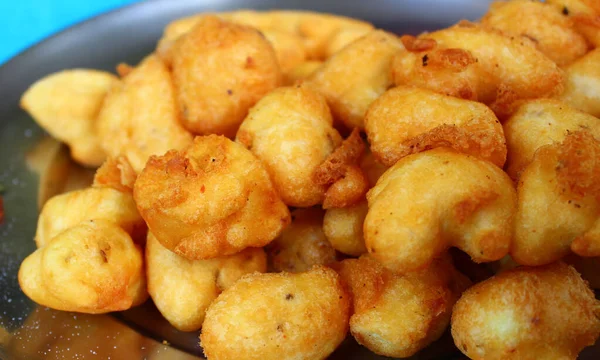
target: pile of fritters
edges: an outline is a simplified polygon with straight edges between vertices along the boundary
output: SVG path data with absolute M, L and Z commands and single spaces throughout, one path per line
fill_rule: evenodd
M 87 167 L 98 167 L 93 186 L 51 197 L 41 210 L 35 241 L 39 248 L 20 265 L 19 281 L 24 292 L 37 303 L 60 310 L 93 313 L 125 310 L 150 298 L 171 325 L 183 331 L 201 330 L 200 341 L 208 360 L 251 359 L 325 359 L 350 333 L 357 341 L 379 355 L 408 358 L 438 339 L 450 327 L 456 346 L 471 359 L 573 359 L 600 336 L 600 305 L 591 289 L 600 285 L 600 48 L 600 3 L 596 0 L 496 1 L 480 22 L 462 21 L 448 28 L 415 36 L 390 34 L 365 22 L 333 15 L 288 11 L 244 11 L 196 15 L 169 23 L 155 51 L 136 66 L 118 64 L 117 75 L 86 69 L 67 70 L 42 78 L 23 95 L 22 106 L 51 135 L 68 145 L 73 159 Z

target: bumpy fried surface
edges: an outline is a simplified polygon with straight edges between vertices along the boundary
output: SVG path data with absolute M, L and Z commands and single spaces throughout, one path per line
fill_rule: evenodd
M 322 203 L 327 187 L 313 180 L 313 172 L 334 150 L 341 141 L 340 135 L 332 126 L 333 121 L 324 98 L 313 90 L 296 87 L 283 87 L 275 90 L 260 100 L 250 112 L 237 133 L 236 140 L 247 148 L 263 162 L 284 202 L 289 206 L 306 207 Z
M 314 60 L 310 60 L 301 63 L 292 68 L 284 74 L 284 84 L 288 85 L 292 85 L 300 80 L 306 79 L 322 66 L 323 62 Z
M 422 35 L 422 37 L 435 40 L 440 46 L 447 48 L 458 48 L 468 51 L 475 57 L 480 69 L 477 100 L 492 105 L 498 116 L 503 116 L 510 112 L 512 101 L 508 102 L 502 98 L 510 96 L 519 99 L 538 98 L 562 92 L 563 72 L 556 64 L 536 49 L 530 39 L 505 36 L 500 32 L 484 28 L 478 25 L 463 22 L 450 28 Z
M 452 318 L 452 333 L 456 346 L 471 359 L 501 360 L 522 359 L 576 359 L 578 353 L 585 347 L 593 344 L 600 334 L 600 303 L 594 298 L 594 294 L 573 268 L 563 263 L 556 263 L 551 265 L 534 268 L 522 267 L 504 272 L 467 290 L 454 307 Z
M 275 52 L 281 71 L 286 73 L 306 61 L 307 54 L 301 37 L 297 35 L 277 30 L 263 30 L 262 33 L 271 44 Z
M 482 158 L 502 168 L 506 158 L 506 147 L 502 126 L 492 111 L 483 104 L 440 94 L 424 89 L 399 86 L 387 91 L 371 105 L 365 117 L 365 127 L 373 154 L 381 163 L 390 166 L 405 156 L 438 147 L 449 147 L 461 152 Z
M 518 187 L 518 209 L 515 221 L 515 234 L 511 252 L 513 259 L 520 264 L 535 266 L 551 263 L 563 257 L 572 251 L 582 256 L 600 256 L 600 142 L 587 132 L 576 132 L 566 136 L 562 143 L 544 146 L 537 151 L 532 162 L 521 175 Z
M 100 71 L 81 69 L 63 71 L 48 75 L 35 83 L 22 95 L 20 106 L 29 113 L 40 126 L 54 137 L 67 144 L 70 148 L 72 157 L 78 162 L 87 166 L 98 166 L 104 161 L 106 156 L 101 146 L 95 127 L 96 119 L 108 90 L 119 81 L 114 75 Z
M 395 56 L 392 63 L 392 74 L 395 85 L 409 85 L 427 89 L 447 95 L 470 100 L 478 100 L 478 88 L 482 71 L 481 67 L 476 58 L 469 51 L 456 48 L 448 48 L 440 47 L 433 39 L 419 39 L 409 35 L 405 35 L 401 38 L 406 49 L 398 52 Z
M 206 260 L 189 260 L 180 256 L 165 248 L 149 232 L 146 248 L 146 262 L 148 282 L 148 291 L 159 311 L 174 327 L 182 331 L 196 331 L 202 326 L 206 310 L 212 301 L 224 290 L 232 285 L 245 274 L 266 271 L 266 257 L 263 249 L 250 248 L 234 255 Z
M 363 118 L 369 105 L 384 92 L 392 83 L 390 71 L 390 64 L 395 53 L 404 47 L 399 39 L 393 35 L 380 30 L 375 30 L 360 38 L 333 55 L 314 73 L 309 77 L 305 85 L 316 89 L 326 97 L 335 119 L 351 129 L 355 127 L 363 128 Z
M 366 255 L 358 259 L 347 259 L 338 264 L 340 276 L 349 286 L 352 294 L 354 309 L 350 321 L 350 331 L 357 341 L 377 354 L 397 358 L 410 357 L 440 337 L 450 322 L 451 312 L 453 305 L 470 283 L 466 277 L 455 270 L 448 256 L 435 260 L 427 269 L 403 274 L 394 273 Z
M 200 338 L 204 352 L 209 360 L 218 360 L 239 359 L 240 354 L 244 354 L 244 358 L 250 360 L 293 359 L 297 360 L 324 359 L 333 352 L 346 336 L 350 309 L 350 296 L 343 287 L 340 279 L 336 272 L 326 267 L 315 267 L 309 271 L 302 273 L 257 274 L 247 275 L 226 290 L 212 303 L 207 311 Z
M 565 68 L 566 76 L 565 90 L 560 99 L 572 106 L 600 118 L 600 49 L 595 49 Z
M 44 246 L 54 237 L 66 230 L 86 220 L 102 219 L 115 223 L 129 233 L 136 243 L 144 243 L 146 234 L 146 225 L 137 210 L 136 205 L 130 192 L 122 192 L 110 187 L 103 187 L 99 188 L 89 188 L 74 191 L 55 196 L 48 200 L 39 215 L 35 239 L 38 248 Z
M 323 205 L 323 209 L 338 208 L 342 208 L 354 205 L 363 199 L 370 187 L 368 179 L 359 166 L 347 166 L 343 176 L 329 187 L 325 194 Z
M 323 232 L 334 249 L 348 255 L 355 256 L 359 256 L 367 252 L 364 240 L 363 231 L 363 225 L 368 209 L 367 201 L 364 199 L 353 206 L 342 208 L 331 208 L 326 211 L 323 221 Z
M 332 34 L 327 44 L 325 56 L 328 58 L 332 56 L 339 51 L 356 40 L 360 38 L 370 32 L 373 29 L 368 27 L 363 26 L 355 27 L 350 26 L 348 27 L 343 27 L 338 30 Z
M 596 0 L 546 0 L 545 2 L 556 7 L 561 11 L 563 15 L 568 16 L 572 19 L 576 30 L 584 36 L 590 44 L 596 47 L 600 46 L 600 3 Z
M 426 152 L 410 155 L 400 160 L 385 173 L 367 195 L 369 209 L 364 225 L 365 242 L 370 254 L 391 269 L 402 272 L 424 268 L 437 256 L 451 246 L 455 246 L 469 254 L 475 262 L 486 262 L 500 259 L 508 252 L 512 236 L 513 218 L 516 208 L 516 193 L 511 180 L 503 171 L 491 163 L 474 157 L 458 153 L 446 148 L 438 148 Z
M 577 110 L 558 100 L 546 99 L 538 99 L 523 103 L 509 119 L 504 124 L 504 132 L 508 149 L 506 171 L 515 180 L 519 178 L 520 174 L 532 160 L 536 151 L 542 146 L 562 141 L 568 133 L 583 129 L 587 130 L 600 140 L 600 120 L 592 116 Z
M 170 151 L 163 156 L 152 156 L 136 181 L 134 188 L 134 198 L 141 215 L 154 235 L 163 246 L 188 259 L 204 259 L 230 255 L 249 247 L 261 247 L 273 240 L 290 221 L 289 211 L 275 190 L 266 170 L 250 151 L 222 136 L 213 135 L 197 137 L 191 146 L 182 151 Z
M 122 192 L 127 192 L 131 193 L 137 176 L 127 159 L 123 155 L 116 158 L 109 157 L 96 172 L 93 181 L 93 187 L 98 188 L 106 187 L 115 189 Z
M 133 242 L 128 234 L 116 224 L 105 220 L 88 220 L 80 223 L 58 234 L 47 243 L 25 259 L 21 265 L 18 276 L 21 288 L 27 296 L 37 303 L 58 310 L 88 313 L 102 313 L 125 310 L 145 301 L 147 297 L 143 259 L 140 249 Z
M 172 71 L 174 83 L 177 90 L 177 99 L 183 125 L 195 134 L 222 134 L 232 137 L 249 110 L 261 97 L 281 84 L 282 78 L 278 62 L 272 46 L 256 29 L 223 21 L 213 16 L 205 16 L 186 34 L 180 38 L 174 46 L 172 57 Z
M 291 223 L 281 234 L 281 235 L 268 245 L 266 249 L 269 257 L 270 266 L 274 271 L 301 272 L 308 271 L 313 265 L 328 265 L 336 260 L 336 251 L 328 241 L 323 231 L 323 223 L 324 211 L 318 208 L 309 208 L 307 209 L 297 209 L 291 213 L 292 219 Z
M 499 30 L 511 36 L 522 36 L 532 40 L 538 50 L 560 66 L 567 65 L 585 54 L 589 48 L 585 38 L 576 31 L 571 20 L 563 14 L 561 9 L 551 5 L 537 1 L 521 0 L 497 1 L 491 4 L 489 11 L 481 20 L 482 24 Z
M 138 174 L 142 170 L 146 162 L 151 155 L 161 155 L 172 149 L 181 149 L 190 144 L 193 136 L 179 124 L 179 115 L 175 100 L 175 94 L 170 72 L 158 57 L 150 55 L 120 81 L 112 87 L 108 94 L 98 117 L 97 128 L 101 143 L 103 148 L 109 156 L 116 157 L 122 155 L 126 157 Z

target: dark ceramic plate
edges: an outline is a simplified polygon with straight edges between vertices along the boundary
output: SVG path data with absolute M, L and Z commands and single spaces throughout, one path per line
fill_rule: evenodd
M 0 186 L 3 190 L 6 219 L 0 226 L 0 359 L 197 359 L 201 354 L 196 333 L 181 333 L 172 328 L 160 316 L 151 302 L 126 312 L 110 315 L 94 316 L 60 312 L 36 306 L 20 290 L 17 281 L 17 273 L 21 260 L 35 249 L 33 240 L 38 212 L 37 203 L 39 176 L 27 166 L 26 157 L 44 136 L 43 132 L 18 106 L 18 100 L 29 85 L 46 74 L 69 68 L 92 68 L 112 71 L 117 63 L 124 61 L 134 64 L 153 49 L 165 25 L 173 19 L 198 12 L 240 9 L 304 9 L 345 15 L 365 19 L 380 27 L 399 34 L 414 33 L 448 26 L 462 19 L 476 19 L 486 11 L 489 1 L 475 0 L 374 0 L 366 1 L 294 0 L 285 1 L 267 0 L 150 0 L 103 15 L 71 28 L 35 46 L 14 58 L 0 69 Z M 460 359 L 460 355 L 453 346 L 447 333 L 442 339 L 419 354 L 415 359 Z M 332 355 L 332 359 L 381 359 L 349 339 Z

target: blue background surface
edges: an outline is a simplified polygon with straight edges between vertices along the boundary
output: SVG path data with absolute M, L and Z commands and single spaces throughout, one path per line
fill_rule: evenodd
M 20 52 L 51 35 L 72 25 L 104 12 L 133 3 L 140 0 L 0 0 L 0 64 L 4 63 Z

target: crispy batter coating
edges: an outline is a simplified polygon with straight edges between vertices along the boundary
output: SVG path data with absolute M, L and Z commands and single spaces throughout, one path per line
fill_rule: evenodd
M 103 219 L 117 224 L 131 236 L 135 243 L 141 244 L 145 242 L 146 232 L 146 225 L 137 210 L 132 194 L 128 192 L 123 192 L 110 187 L 95 187 L 70 192 L 55 196 L 47 201 L 39 215 L 35 239 L 36 244 L 38 248 L 42 247 L 62 232 L 86 220 Z
M 313 181 L 313 171 L 331 154 L 341 141 L 340 135 L 333 127 L 329 109 L 324 98 L 312 90 L 299 87 L 284 87 L 275 90 L 260 100 L 250 112 L 237 133 L 236 140 L 247 148 L 262 161 L 282 199 L 289 206 L 306 207 L 322 203 L 325 195 L 326 185 Z
M 568 16 L 573 20 L 574 25 L 578 32 L 584 36 L 590 44 L 596 47 L 600 46 L 600 3 L 596 0 L 546 0 L 545 2 L 556 7 L 561 11 L 563 15 Z
M 307 56 L 302 39 L 300 36 L 281 31 L 268 29 L 261 32 L 272 45 L 276 55 L 281 71 L 286 73 L 306 61 Z
M 192 260 L 213 258 L 234 254 L 248 247 L 262 247 L 278 236 L 283 229 L 290 221 L 289 211 L 278 195 L 266 171 L 258 159 L 242 146 L 222 136 L 211 135 L 196 137 L 192 145 L 182 151 L 170 151 L 162 156 L 152 156 L 134 184 L 134 198 L 141 215 L 156 238 L 162 245 L 181 256 Z
M 563 14 L 561 9 L 546 3 L 526 0 L 512 0 L 510 1 L 497 1 L 491 4 L 487 14 L 481 19 L 481 23 L 485 26 L 500 30 L 508 35 L 525 37 L 532 40 L 538 50 L 560 66 L 567 65 L 585 54 L 588 49 L 586 39 L 576 31 L 571 20 Z
M 522 37 L 518 38 L 504 35 L 500 32 L 467 22 L 462 22 L 457 25 L 446 29 L 422 35 L 422 37 L 435 40 L 440 46 L 447 48 L 458 48 L 468 51 L 476 58 L 481 70 L 479 77 L 480 82 L 477 87 L 477 100 L 492 105 L 497 115 L 502 117 L 510 113 L 512 101 L 505 103 L 508 93 L 516 99 L 538 98 L 558 94 L 562 91 L 563 72 L 555 63 L 535 48 L 531 40 Z
M 408 85 L 432 90 L 439 93 L 468 100 L 478 100 L 479 77 L 482 72 L 481 66 L 471 52 L 463 49 L 439 47 L 433 39 L 421 39 L 406 35 L 401 38 L 406 49 L 397 53 L 392 61 L 392 74 L 395 85 Z
M 407 156 L 388 169 L 367 195 L 369 209 L 364 225 L 365 242 L 370 254 L 392 270 L 403 272 L 424 268 L 437 256 L 453 245 L 469 254 L 475 262 L 487 262 L 497 260 L 507 254 L 511 241 L 514 215 L 516 208 L 516 193 L 511 180 L 501 169 L 489 162 L 445 148 L 438 148 L 432 150 Z
M 204 353 L 209 360 L 220 360 L 239 359 L 241 353 L 248 360 L 276 360 L 283 359 L 308 360 L 326 359 L 347 335 L 350 307 L 350 297 L 336 272 L 326 267 L 318 266 L 305 273 L 252 274 L 245 276 L 225 291 L 212 303 L 207 311 L 200 338 Z
M 587 54 L 570 65 L 565 69 L 566 73 L 565 91 L 560 97 L 561 100 L 572 106 L 588 113 L 596 117 L 600 117 L 600 48 L 592 51 Z M 598 32 L 600 35 L 600 28 Z
M 518 186 L 518 208 L 515 220 L 515 233 L 510 255 L 519 264 L 534 266 L 547 264 L 560 259 L 572 251 L 582 256 L 600 256 L 600 142 L 587 132 L 580 131 L 567 135 L 562 143 L 544 146 L 537 151 L 532 161 L 522 174 Z
M 365 117 L 365 129 L 374 155 L 381 163 L 390 166 L 405 156 L 438 147 L 450 147 L 460 152 L 483 158 L 502 168 L 506 159 L 506 146 L 502 126 L 492 111 L 483 104 L 436 93 L 430 90 L 410 87 L 398 86 L 387 91 L 371 105 Z
M 21 265 L 18 276 L 21 288 L 27 296 L 37 303 L 58 310 L 88 313 L 102 313 L 125 310 L 145 301 L 147 297 L 142 252 L 133 242 L 128 234 L 116 224 L 109 221 L 97 219 L 82 222 L 58 234 L 43 246 L 27 257 Z
M 206 16 L 201 18 L 189 32 L 180 38 L 174 46 L 172 56 L 172 69 L 173 79 L 177 92 L 177 99 L 183 125 L 195 134 L 221 134 L 233 137 L 249 110 L 260 98 L 281 84 L 282 77 L 276 55 L 269 41 L 254 28 L 227 22 L 213 16 Z
M 359 166 L 347 166 L 345 169 L 344 175 L 330 186 L 326 192 L 323 204 L 323 209 L 338 208 L 343 208 L 351 206 L 357 203 L 363 199 L 370 187 L 368 179 Z
M 348 284 L 352 294 L 354 311 L 350 319 L 350 331 L 357 341 L 379 355 L 400 358 L 410 357 L 439 338 L 450 323 L 451 311 L 454 304 L 470 283 L 466 277 L 455 270 L 449 256 L 437 259 L 427 269 L 403 274 L 395 273 L 385 268 L 377 261 L 368 256 L 363 256 L 359 259 L 347 259 L 338 264 L 340 276 Z
M 292 85 L 299 81 L 307 78 L 313 74 L 316 70 L 322 66 L 323 62 L 315 60 L 310 60 L 301 63 L 290 69 L 284 73 L 284 85 Z
M 96 172 L 93 181 L 93 187 L 97 188 L 106 187 L 115 189 L 119 191 L 132 193 L 134 184 L 137 176 L 126 157 L 122 156 L 115 158 L 109 157 Z
M 364 240 L 363 231 L 363 224 L 367 214 L 368 208 L 366 199 L 363 200 L 351 206 L 343 208 L 333 208 L 327 209 L 323 221 L 323 232 L 335 250 L 351 256 L 359 256 L 367 252 Z
M 324 210 L 317 208 L 308 208 L 306 209 L 296 209 L 291 213 L 292 219 L 291 225 L 284 229 L 280 236 L 268 245 L 266 249 L 270 263 L 270 268 L 277 272 L 285 271 L 290 272 L 302 272 L 310 270 L 315 265 L 326 265 L 336 261 L 336 251 L 328 241 L 323 231 L 323 224 Z
M 339 51 L 356 40 L 362 37 L 374 29 L 364 26 L 352 27 L 354 26 L 347 26 L 339 29 L 334 33 L 331 36 L 327 44 L 325 51 L 325 57 L 328 58 L 332 56 Z
M 37 81 L 22 96 L 20 106 L 29 113 L 40 126 L 54 137 L 67 144 L 74 159 L 83 165 L 93 167 L 98 166 L 104 161 L 106 156 L 100 144 L 99 138 L 95 130 L 96 120 L 106 94 L 113 85 L 118 83 L 118 79 L 112 74 L 100 71 L 83 69 L 73 69 L 51 74 Z
M 124 155 L 138 174 L 142 170 L 146 162 L 151 155 L 161 155 L 172 149 L 181 149 L 190 144 L 193 136 L 179 123 L 179 115 L 175 100 L 175 93 L 170 72 L 158 57 L 151 55 L 145 59 L 119 82 L 112 87 L 108 94 L 98 117 L 97 129 L 103 148 L 109 156 L 115 157 Z
M 224 290 L 232 285 L 245 274 L 256 272 L 265 272 L 267 265 L 265 253 L 261 248 L 248 248 L 239 253 L 228 256 L 205 260 L 189 260 L 178 255 L 162 246 L 151 233 L 149 232 L 146 247 L 146 262 L 148 282 L 148 291 L 159 311 L 176 329 L 183 331 L 194 331 L 200 328 L 204 320 L 206 310 L 212 301 Z
M 351 129 L 355 127 L 363 128 L 363 118 L 370 104 L 382 94 L 392 83 L 390 68 L 391 61 L 395 53 L 403 48 L 402 42 L 395 36 L 380 30 L 374 30 L 345 47 L 330 58 L 314 73 L 308 79 L 305 85 L 316 89 L 326 97 L 335 119 Z
M 468 289 L 454 307 L 452 318 L 452 333 L 456 346 L 471 359 L 501 360 L 522 359 L 576 359 L 579 352 L 585 347 L 593 344 L 600 334 L 600 303 L 594 298 L 594 294 L 573 268 L 563 263 L 557 263 L 545 266 L 533 268 L 521 267 L 501 273 Z
M 536 151 L 542 146 L 562 141 L 568 133 L 582 129 L 586 129 L 597 138 L 600 139 L 600 120 L 592 116 L 577 110 L 560 101 L 551 99 L 538 99 L 524 102 L 504 124 L 504 132 L 508 149 L 506 171 L 515 180 L 519 178 L 520 174 L 532 160 Z

